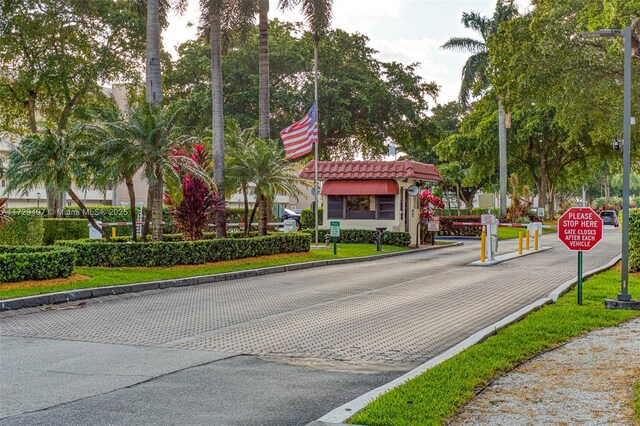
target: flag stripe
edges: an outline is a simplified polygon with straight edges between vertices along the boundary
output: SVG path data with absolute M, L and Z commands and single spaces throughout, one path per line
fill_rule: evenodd
M 317 116 L 314 103 L 308 113 L 299 121 L 283 129 L 280 133 L 285 149 L 285 157 L 288 159 L 294 159 L 305 155 L 311 152 L 314 143 L 318 142 L 318 129 Z

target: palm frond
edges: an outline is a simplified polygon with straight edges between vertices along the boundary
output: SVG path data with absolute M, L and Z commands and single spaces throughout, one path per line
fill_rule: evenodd
M 488 37 L 491 33 L 491 20 L 479 14 L 478 12 L 473 11 L 471 12 L 463 12 L 461 21 L 465 28 L 471 29 L 479 33 L 482 37 L 485 42 L 487 41 Z
M 459 96 L 459 100 L 463 106 L 468 107 L 470 98 L 476 90 L 485 88 L 488 84 L 486 72 L 489 62 L 489 60 L 487 52 L 481 52 L 469 57 L 464 66 L 462 72 L 461 88 Z
M 455 37 L 451 38 L 440 47 L 444 49 L 456 51 L 473 53 L 486 52 L 487 48 L 486 44 L 477 40 L 470 38 L 466 37 L 462 38 Z

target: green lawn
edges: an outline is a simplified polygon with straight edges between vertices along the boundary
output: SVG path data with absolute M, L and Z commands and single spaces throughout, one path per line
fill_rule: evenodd
M 608 310 L 604 309 L 604 298 L 615 298 L 619 290 L 620 272 L 610 269 L 586 281 L 584 285 L 583 306 L 577 306 L 575 288 L 553 304 L 545 306 L 530 314 L 521 321 L 501 330 L 494 336 L 427 371 L 423 374 L 373 401 L 367 408 L 350 419 L 350 423 L 365 425 L 440 425 L 455 414 L 460 407 L 474 397 L 476 391 L 489 383 L 498 376 L 512 369 L 520 363 L 544 351 L 555 347 L 572 338 L 598 328 L 617 325 L 624 321 L 640 316 L 640 311 Z M 636 276 L 630 279 L 630 288 L 640 288 L 640 279 Z M 640 390 L 636 387 L 635 408 L 640 411 Z
M 498 236 L 499 240 L 508 239 L 518 238 L 519 232 L 523 232 L 523 238 L 527 237 L 526 236 L 526 228 L 514 227 L 498 227 Z M 546 234 L 556 233 L 556 229 L 544 228 L 543 231 L 543 235 Z
M 333 247 L 326 249 L 314 249 L 307 253 L 298 253 L 267 256 L 212 263 L 208 264 L 170 267 L 105 268 L 95 267 L 76 267 L 72 276 L 67 279 L 61 279 L 15 283 L 0 283 L 0 300 L 4 299 L 69 290 L 126 284 L 213 274 L 245 270 L 328 259 L 368 256 L 379 254 L 375 245 L 361 244 L 338 244 L 337 255 L 333 255 Z M 408 250 L 408 248 L 389 246 L 383 246 L 381 254 Z
M 635 414 L 636 421 L 640 426 L 640 381 L 635 383 L 634 396 L 633 406 Z

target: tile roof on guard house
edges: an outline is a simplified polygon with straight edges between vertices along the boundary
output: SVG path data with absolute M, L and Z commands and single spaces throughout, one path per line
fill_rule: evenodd
M 403 161 L 320 161 L 318 164 L 318 179 L 324 181 L 332 179 L 402 179 L 409 178 L 423 181 L 438 182 L 442 180 L 441 176 L 434 165 L 405 160 Z M 310 161 L 303 169 L 299 176 L 306 179 L 314 179 L 314 161 Z

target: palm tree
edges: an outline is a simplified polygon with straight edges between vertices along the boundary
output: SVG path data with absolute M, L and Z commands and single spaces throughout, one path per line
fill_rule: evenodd
M 226 196 L 230 196 L 239 189 L 243 196 L 243 200 L 244 208 L 243 217 L 245 236 L 249 233 L 250 229 L 248 193 L 249 193 L 251 179 L 253 178 L 253 172 L 252 165 L 247 154 L 251 152 L 255 143 L 256 135 L 256 128 L 251 128 L 242 130 L 237 122 L 231 121 L 226 125 L 225 140 L 227 147 L 227 157 L 225 161 L 227 166 L 227 172 L 225 178 L 225 188 L 228 190 Z
M 157 241 L 162 240 L 162 217 L 164 193 L 165 175 L 174 171 L 177 161 L 181 162 L 180 166 L 185 168 L 191 173 L 201 175 L 198 167 L 187 157 L 174 155 L 175 151 L 192 145 L 196 142 L 195 138 L 187 136 L 177 136 L 177 115 L 179 111 L 168 107 L 160 108 L 145 102 L 131 110 L 126 121 L 102 122 L 105 129 L 105 136 L 99 149 L 107 150 L 112 152 L 120 147 L 128 147 L 124 155 L 138 156 L 138 159 L 127 159 L 125 164 L 116 166 L 123 168 L 123 176 L 141 168 L 150 186 L 157 189 L 152 194 L 151 204 L 152 240 Z M 117 168 L 112 173 L 118 176 Z M 132 204 L 135 208 L 135 198 Z
M 127 121 L 115 102 L 111 102 L 98 112 L 96 123 L 88 123 L 83 125 L 86 142 L 83 147 L 88 164 L 93 164 L 93 168 L 96 172 L 96 187 L 104 187 L 122 182 L 125 183 L 129 197 L 131 221 L 133 225 L 132 240 L 137 242 L 136 211 L 136 200 L 133 179 L 136 173 L 143 167 L 145 154 L 144 146 L 137 140 L 133 136 L 129 130 Z
M 212 135 L 213 169 L 214 181 L 220 194 L 224 194 L 224 129 L 223 106 L 222 68 L 221 64 L 222 42 L 222 16 L 225 10 L 229 10 L 233 0 L 200 0 L 200 4 L 202 16 L 201 21 L 208 30 L 211 44 L 212 100 Z M 221 238 L 226 237 L 226 214 L 225 209 L 221 209 L 216 212 L 216 237 Z
M 78 146 L 79 135 L 74 128 L 70 133 L 63 130 L 55 132 L 47 128 L 40 134 L 32 134 L 22 139 L 11 153 L 9 159 L 9 165 L 6 171 L 6 175 L 9 180 L 6 190 L 8 192 L 19 191 L 26 193 L 42 184 L 48 189 L 55 189 L 55 195 L 59 196 L 66 191 L 95 229 L 99 230 L 104 237 L 109 240 L 109 236 L 105 232 L 96 222 L 83 202 L 73 190 L 72 185 L 76 185 L 82 188 L 92 186 L 94 176 L 91 167 L 88 167 L 79 153 Z
M 312 34 L 315 46 L 317 46 L 321 38 L 330 26 L 332 15 L 332 10 L 333 0 L 279 0 L 279 8 L 283 10 L 290 9 L 301 4 L 302 13 L 306 20 Z
M 253 189 L 256 197 L 256 203 L 259 207 L 259 235 L 267 235 L 268 212 L 269 206 L 277 194 L 283 194 L 295 197 L 299 195 L 300 191 L 296 185 L 303 181 L 297 176 L 297 166 L 285 158 L 283 149 L 279 147 L 278 142 L 267 139 L 256 139 L 251 154 L 247 161 L 253 172 L 253 176 L 251 180 L 255 185 Z
M 177 10 L 180 14 L 186 10 L 188 0 L 177 0 L 173 1 L 167 0 L 131 0 L 140 15 L 146 17 L 146 101 L 156 107 L 161 106 L 163 98 L 161 64 L 160 52 L 161 48 L 161 29 L 167 26 L 168 22 L 167 18 L 171 9 Z M 163 186 L 158 186 L 161 181 L 150 181 L 147 203 L 148 211 L 154 217 L 162 217 L 162 210 Z M 147 229 L 148 217 L 145 221 L 145 230 Z M 154 230 L 159 224 L 154 224 Z
M 472 54 L 467 60 L 462 71 L 462 82 L 459 97 L 461 104 L 465 107 L 469 107 L 470 95 L 479 94 L 490 86 L 491 70 L 487 43 L 490 36 L 498 31 L 499 25 L 518 16 L 519 12 L 513 0 L 498 0 L 492 18 L 485 17 L 475 12 L 463 13 L 462 22 L 464 26 L 477 32 L 482 36 L 482 41 L 466 37 L 461 38 L 455 37 L 448 40 L 441 48 L 468 52 Z M 504 219 L 506 215 L 506 186 L 507 177 L 506 154 L 506 129 L 504 124 L 505 116 L 500 96 L 498 96 L 500 161 L 500 218 Z
M 491 72 L 487 42 L 490 36 L 496 33 L 501 23 L 513 19 L 519 15 L 517 8 L 512 0 L 497 0 L 496 8 L 492 17 L 485 17 L 476 12 L 463 12 L 462 21 L 465 28 L 471 29 L 479 33 L 482 39 L 481 41 L 467 37 L 453 37 L 443 44 L 440 48 L 451 50 L 472 53 L 463 66 L 461 88 L 458 99 L 465 108 L 469 107 L 471 96 L 480 93 L 489 87 Z

